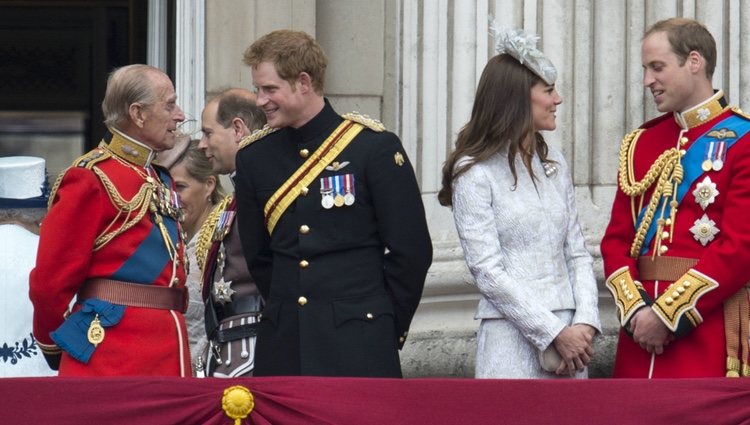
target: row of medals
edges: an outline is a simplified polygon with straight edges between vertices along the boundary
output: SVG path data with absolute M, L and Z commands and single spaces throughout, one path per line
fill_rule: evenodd
M 338 175 L 320 178 L 321 205 L 325 209 L 330 209 L 334 207 L 350 206 L 354 204 L 355 200 L 354 189 L 354 174 L 347 174 L 345 175 Z
M 176 193 L 164 186 L 162 182 L 156 180 L 149 175 L 146 179 L 147 183 L 155 187 L 149 207 L 150 211 L 155 214 L 158 218 L 156 219 L 157 223 L 161 220 L 161 216 L 166 215 L 177 221 L 182 222 L 184 217 L 184 213 L 179 204 L 178 198 Z M 87 340 L 96 347 L 103 341 L 105 334 L 105 330 L 101 323 L 98 313 L 96 314 L 87 331 Z M 184 239 L 184 235 L 180 233 L 180 237 Z
M 708 143 L 704 157 L 704 159 L 701 165 L 702 170 L 706 172 L 713 170 L 714 171 L 720 171 L 723 167 L 726 156 L 726 142 L 720 141 Z
M 321 190 L 321 196 L 322 194 L 321 203 L 322 207 L 326 209 L 330 209 L 334 207 L 350 206 L 354 204 L 355 200 L 353 193 L 347 192 L 342 195 L 341 193 L 337 193 L 334 195 L 333 189 L 325 190 L 326 191 Z

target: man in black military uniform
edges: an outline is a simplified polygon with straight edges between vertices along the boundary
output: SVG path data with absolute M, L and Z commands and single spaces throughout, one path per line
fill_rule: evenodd
M 256 343 L 256 375 L 303 375 L 401 377 L 398 349 L 403 346 L 411 320 L 418 305 L 433 254 L 419 189 L 412 167 L 397 136 L 384 130 L 381 123 L 358 114 L 338 115 L 322 94 L 327 57 L 316 41 L 303 32 L 280 30 L 261 37 L 246 50 L 243 61 L 252 68 L 253 83 L 257 90 L 257 104 L 265 113 L 269 124 L 254 135 L 238 153 L 236 183 L 240 237 L 250 271 L 266 301 Z

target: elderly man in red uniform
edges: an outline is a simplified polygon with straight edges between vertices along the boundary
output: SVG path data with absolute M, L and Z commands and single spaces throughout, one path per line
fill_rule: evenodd
M 176 126 L 185 118 L 176 101 L 175 89 L 168 76 L 158 69 L 147 65 L 131 65 L 116 70 L 110 75 L 102 107 L 109 130 L 98 147 L 79 158 L 58 179 L 52 189 L 49 212 L 42 227 L 36 265 L 30 275 L 30 297 L 34 306 L 33 333 L 53 369 L 59 366 L 59 376 L 146 375 L 187 376 L 191 374 L 186 330 L 182 313 L 186 306 L 184 246 L 179 225 L 179 203 L 167 170 L 152 163 L 156 153 L 174 146 Z
M 608 288 L 614 296 L 622 326 L 614 369 L 614 377 L 644 378 L 748 376 L 748 299 L 745 287 L 750 277 L 750 222 L 746 217 L 750 201 L 750 120 L 736 108 L 728 106 L 722 92 L 713 90 L 711 80 L 716 62 L 716 47 L 714 39 L 704 26 L 694 20 L 673 18 L 658 22 L 648 29 L 642 41 L 642 58 L 645 85 L 653 95 L 658 110 L 665 113 L 624 137 L 620 151 L 619 179 L 610 222 L 601 245 Z

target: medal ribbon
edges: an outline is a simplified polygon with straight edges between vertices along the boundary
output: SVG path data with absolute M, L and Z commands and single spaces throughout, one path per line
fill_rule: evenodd
M 335 190 L 334 191 L 335 195 L 339 195 L 343 196 L 342 187 L 342 177 L 344 176 L 338 175 L 334 176 L 331 177 L 333 177 Z
M 354 175 L 352 174 L 347 174 L 344 176 L 345 192 L 350 194 L 355 195 L 354 184 Z

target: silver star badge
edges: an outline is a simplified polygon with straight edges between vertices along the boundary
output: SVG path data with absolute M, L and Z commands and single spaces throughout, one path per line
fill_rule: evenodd
M 701 207 L 704 211 L 710 204 L 714 203 L 714 202 L 719 193 L 716 187 L 716 184 L 712 182 L 709 176 L 706 176 L 702 181 L 697 184 L 695 189 L 692 193 L 695 198 L 695 200 Z
M 716 223 L 712 220 L 704 213 L 703 217 L 695 221 L 693 226 L 690 229 L 691 233 L 693 233 L 695 240 L 700 242 L 704 246 L 714 239 L 716 234 L 718 234 L 720 230 L 716 227 Z
M 228 302 L 231 302 L 231 297 L 235 292 L 231 287 L 232 281 L 224 281 L 223 276 L 220 280 L 214 283 L 214 289 L 213 293 L 215 301 L 223 305 Z
M 697 110 L 697 116 L 700 121 L 704 121 L 708 119 L 710 115 L 710 110 L 707 108 L 701 108 Z

